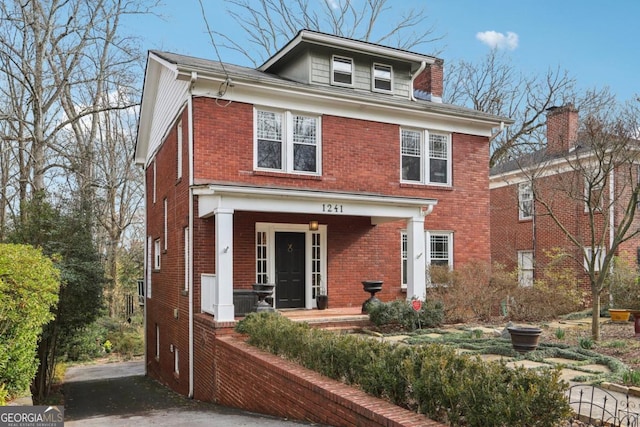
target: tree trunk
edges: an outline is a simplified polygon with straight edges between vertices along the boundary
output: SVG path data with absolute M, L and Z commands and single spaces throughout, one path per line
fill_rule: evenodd
M 592 338 L 595 342 L 600 340 L 600 325 L 599 320 L 601 307 L 600 294 L 596 292 L 592 292 L 593 299 L 592 306 Z

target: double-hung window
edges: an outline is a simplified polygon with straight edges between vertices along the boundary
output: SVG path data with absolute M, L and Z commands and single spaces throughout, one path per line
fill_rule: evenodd
M 533 251 L 518 251 L 518 267 L 519 285 L 523 287 L 529 287 L 533 286 L 534 272 L 534 256 Z
M 520 183 L 518 187 L 519 216 L 519 219 L 522 220 L 531 219 L 533 215 L 533 211 L 534 207 L 533 202 L 533 194 L 531 182 L 526 182 L 524 183 Z
M 447 266 L 450 270 L 453 266 L 453 233 L 445 231 L 425 231 L 425 243 L 426 263 L 427 267 L 434 266 Z M 404 230 L 401 234 L 401 252 L 402 288 L 406 287 L 408 280 L 407 267 L 408 269 L 408 255 L 407 234 Z
M 379 64 L 373 64 L 373 91 L 392 92 L 392 67 L 387 65 Z
M 353 84 L 354 66 L 353 59 L 347 57 L 337 56 L 333 56 L 332 61 L 332 69 L 331 80 L 332 84 L 336 85 L 347 86 L 352 86 Z
M 589 265 L 592 261 L 593 263 L 594 272 L 600 272 L 602 268 L 606 254 L 606 248 L 598 246 L 594 248 L 590 247 L 584 247 L 584 267 L 587 272 L 589 271 Z
M 256 110 L 256 128 L 255 161 L 257 169 L 296 173 L 320 175 L 320 118 L 317 116 L 295 113 L 288 111 L 282 112 L 276 111 Z
M 411 183 L 445 185 L 451 185 L 451 146 L 449 134 L 418 130 L 401 129 L 401 181 Z

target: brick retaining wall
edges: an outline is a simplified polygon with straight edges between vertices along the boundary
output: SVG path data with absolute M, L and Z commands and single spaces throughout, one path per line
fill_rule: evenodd
M 237 338 L 229 336 L 216 337 L 215 349 L 216 391 L 216 403 L 227 406 L 237 407 L 245 410 L 298 420 L 305 420 L 338 427 L 362 426 L 401 427 L 446 427 L 445 425 L 429 419 L 424 416 L 399 407 L 383 400 L 370 396 L 358 389 L 348 386 L 248 345 Z

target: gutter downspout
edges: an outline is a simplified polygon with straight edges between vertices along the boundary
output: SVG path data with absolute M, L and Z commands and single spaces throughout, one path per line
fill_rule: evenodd
M 410 99 L 413 101 L 418 101 L 415 97 L 414 80 L 425 70 L 427 65 L 426 61 L 422 61 L 420 66 L 416 72 L 412 75 L 411 80 L 411 88 Z
M 188 141 L 188 157 L 189 181 L 188 185 L 189 189 L 189 229 L 188 233 L 189 247 L 189 273 L 188 278 L 189 318 L 189 384 L 188 397 L 193 399 L 194 393 L 194 316 L 193 265 L 193 237 L 194 233 L 193 228 L 193 187 L 194 179 L 193 174 L 194 170 L 193 163 L 193 143 L 194 139 L 193 134 L 193 109 L 192 94 L 193 88 L 197 79 L 197 72 L 192 72 L 191 76 L 187 102 L 188 118 L 188 130 L 189 134 Z

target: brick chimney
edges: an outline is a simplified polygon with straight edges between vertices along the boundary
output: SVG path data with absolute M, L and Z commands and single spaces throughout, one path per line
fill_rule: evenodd
M 555 154 L 566 153 L 576 145 L 578 136 L 578 111 L 572 103 L 559 107 L 550 107 L 547 111 L 547 147 L 546 149 L 548 154 Z
M 428 64 L 425 69 L 415 78 L 413 83 L 414 95 L 416 98 L 436 102 L 442 102 L 443 88 L 443 59 L 436 59 L 433 64 Z

